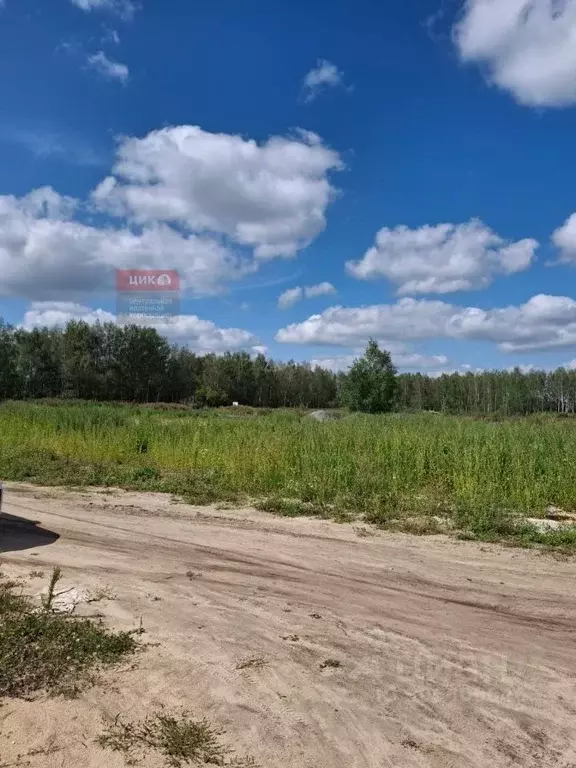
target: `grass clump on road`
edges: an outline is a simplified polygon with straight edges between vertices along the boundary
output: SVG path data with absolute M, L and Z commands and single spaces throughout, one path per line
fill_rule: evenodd
M 234 755 L 234 751 L 226 747 L 221 739 L 225 732 L 214 729 L 206 719 L 196 721 L 186 711 L 176 717 L 162 712 L 138 722 L 124 722 L 119 716 L 98 740 L 101 747 L 124 753 L 128 765 L 137 765 L 144 762 L 148 753 L 154 751 L 160 754 L 169 768 L 182 768 L 186 766 L 225 766 L 237 768 L 258 768 L 252 757 L 241 758 Z
M 0 697 L 27 697 L 38 692 L 54 694 L 74 695 L 93 679 L 93 673 L 103 666 L 115 664 L 136 650 L 136 642 L 129 633 L 110 631 L 100 623 L 89 619 L 55 613 L 52 608 L 52 601 L 59 574 L 55 570 L 48 593 L 40 607 L 30 598 L 19 593 L 17 583 L 4 580 L 0 580 Z

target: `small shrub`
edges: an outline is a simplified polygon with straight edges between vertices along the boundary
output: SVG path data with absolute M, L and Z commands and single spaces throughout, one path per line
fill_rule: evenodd
M 234 751 L 226 747 L 221 739 L 225 732 L 213 728 L 207 720 L 193 720 L 187 711 L 175 717 L 162 712 L 139 722 L 131 723 L 122 721 L 120 716 L 97 741 L 101 747 L 124 753 L 128 761 L 133 765 L 145 759 L 148 751 L 152 750 L 160 754 L 171 768 L 181 768 L 186 765 L 200 765 L 233 766 L 237 768 L 257 768 L 253 758 L 240 758 L 234 756 Z
M 236 666 L 236 670 L 253 669 L 259 669 L 267 666 L 267 662 L 264 658 L 260 657 L 251 657 L 246 659 L 239 662 Z
M 290 499 L 275 497 L 270 498 L 257 502 L 254 506 L 259 510 L 286 517 L 311 516 L 328 517 L 329 511 L 325 505 L 306 502 L 296 499 Z
M 100 623 L 87 619 L 54 614 L 52 610 L 55 587 L 60 577 L 59 571 L 55 568 L 47 595 L 43 599 L 42 609 L 38 609 L 31 599 L 15 592 L 17 585 L 12 582 L 1 582 L 0 587 L 0 696 L 21 697 L 42 691 L 52 694 L 63 693 L 72 696 L 90 681 L 90 672 L 104 665 L 113 665 L 136 650 L 136 644 L 130 633 L 112 633 Z
M 330 668 L 339 668 L 342 666 L 340 661 L 333 659 L 327 659 L 321 663 L 320 666 L 321 669 Z

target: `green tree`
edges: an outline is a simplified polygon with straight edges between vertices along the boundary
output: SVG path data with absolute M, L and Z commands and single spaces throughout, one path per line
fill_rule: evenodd
M 8 325 L 0 317 L 0 399 L 11 398 L 19 395 L 22 387 L 17 371 L 18 351 L 14 335 L 14 331 L 12 327 Z
M 392 362 L 389 351 L 380 349 L 376 341 L 371 339 L 362 358 L 356 360 L 349 370 L 342 383 L 341 390 L 342 403 L 353 411 L 360 411 L 370 413 L 379 413 L 391 411 L 395 403 L 398 389 L 397 380 L 397 371 Z

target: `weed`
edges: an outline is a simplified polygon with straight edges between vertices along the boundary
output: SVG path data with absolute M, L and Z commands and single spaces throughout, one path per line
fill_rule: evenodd
M 327 659 L 321 663 L 320 666 L 321 669 L 330 668 L 339 668 L 342 666 L 340 661 L 333 659 Z
M 187 578 L 192 581 L 202 576 L 202 573 L 190 570 L 186 572 L 186 574 Z
M 446 528 L 434 517 L 407 517 L 405 518 L 391 522 L 388 527 L 393 530 L 420 536 L 435 535 L 446 532 Z
M 363 538 L 372 537 L 376 535 L 372 529 L 364 527 L 358 526 L 354 526 L 353 529 L 358 537 Z
M 287 517 L 311 516 L 328 517 L 328 510 L 325 505 L 306 502 L 296 499 L 291 499 L 276 497 L 272 497 L 258 502 L 254 506 L 260 510 Z
M 52 694 L 64 693 L 72 696 L 92 680 L 90 673 L 105 665 L 115 664 L 136 650 L 136 643 L 128 633 L 114 633 L 92 620 L 60 615 L 52 612 L 55 588 L 61 576 L 57 568 L 52 575 L 47 595 L 43 599 L 40 611 L 31 599 L 16 592 L 17 584 L 5 581 L 0 583 L 0 696 L 25 697 L 42 690 Z
M 62 576 L 61 568 L 55 567 L 51 575 L 47 593 L 41 597 L 41 601 L 43 609 L 47 613 L 51 612 L 53 608 L 53 604 L 55 596 L 55 589 Z
M 235 766 L 235 768 L 258 768 L 252 757 L 240 758 L 234 755 L 234 751 L 224 745 L 221 738 L 225 732 L 213 728 L 207 720 L 194 720 L 187 711 L 175 716 L 161 712 L 138 722 L 124 722 L 119 716 L 98 740 L 101 747 L 124 753 L 128 763 L 134 765 L 146 759 L 147 752 L 152 750 L 160 754 L 170 768 L 181 768 L 186 765 L 196 765 Z
M 117 600 L 116 595 L 112 588 L 108 586 L 106 586 L 97 589 L 90 593 L 87 600 L 88 603 L 96 603 L 105 600 L 110 601 Z
M 268 664 L 268 662 L 264 658 L 260 657 L 251 657 L 246 659 L 239 662 L 236 666 L 236 670 L 253 669 L 258 669 L 262 668 Z

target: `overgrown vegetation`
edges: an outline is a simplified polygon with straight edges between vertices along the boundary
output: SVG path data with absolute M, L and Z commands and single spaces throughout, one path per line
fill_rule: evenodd
M 252 757 L 239 757 L 223 743 L 222 738 L 225 732 L 214 729 L 206 719 L 194 720 L 187 711 L 175 716 L 161 712 L 138 722 L 126 722 L 118 717 L 99 739 L 99 744 L 104 748 L 123 753 L 129 765 L 137 765 L 145 761 L 147 756 L 151 750 L 160 754 L 169 768 L 182 768 L 187 765 L 198 766 L 227 766 L 231 768 L 258 768 Z
M 32 599 L 21 594 L 17 583 L 0 578 L 0 697 L 26 697 L 38 692 L 57 694 L 74 695 L 93 679 L 94 673 L 103 666 L 116 664 L 136 650 L 136 643 L 131 634 L 112 632 L 94 620 L 55 613 L 53 609 L 55 590 L 61 573 L 56 569 L 53 573 L 47 593 L 39 607 Z
M 62 404 L 9 402 L 0 405 L 0 477 L 6 480 L 30 481 L 47 484 L 118 486 L 132 489 L 166 491 L 199 503 L 231 500 L 257 502 L 262 509 L 281 515 L 313 515 L 366 521 L 391 530 L 409 530 L 414 533 L 465 532 L 478 539 L 505 539 L 511 542 L 571 548 L 576 537 L 572 527 L 546 531 L 524 522 L 527 517 L 545 517 L 549 504 L 576 513 L 576 496 L 573 483 L 576 466 L 576 425 L 571 419 L 543 416 L 494 421 L 429 414 L 352 415 L 318 424 L 300 412 L 232 408 L 200 411 L 165 411 L 144 407 L 81 403 Z

